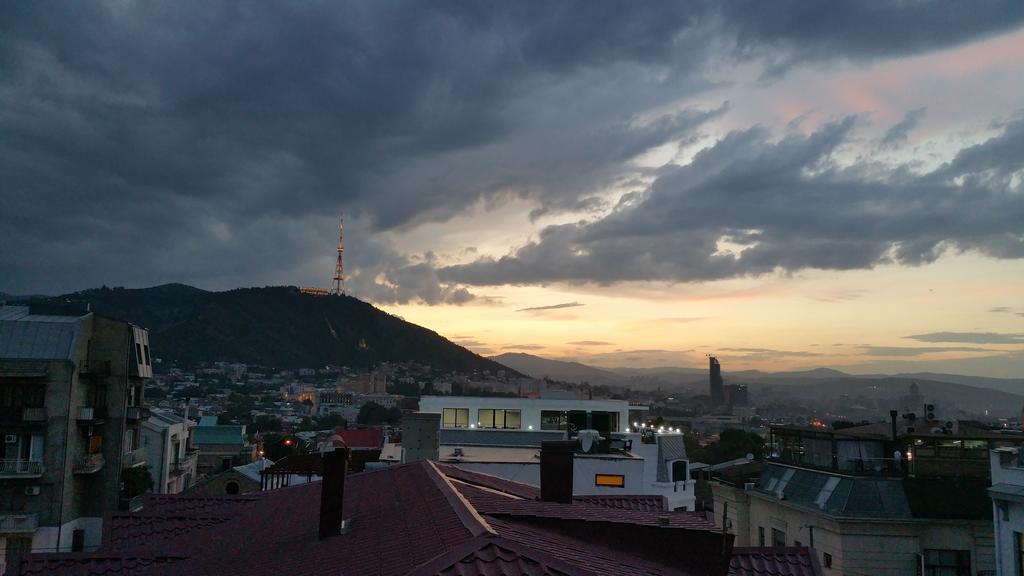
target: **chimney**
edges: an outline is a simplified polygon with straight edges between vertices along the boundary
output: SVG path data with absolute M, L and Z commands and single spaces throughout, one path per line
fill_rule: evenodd
M 574 453 L 578 446 L 578 440 L 559 440 L 557 441 L 543 441 L 541 450 L 540 465 L 541 500 L 549 502 L 571 503 L 573 494 L 573 475 Z
M 344 505 L 344 492 L 348 461 L 348 453 L 347 449 L 342 448 L 323 453 L 323 477 L 321 485 L 321 499 L 319 521 L 319 538 L 323 539 L 338 535 L 342 532 Z
M 419 460 L 438 460 L 439 454 L 441 414 L 435 413 L 423 413 L 418 412 L 404 415 L 402 419 L 402 445 L 404 450 L 403 463 L 413 462 Z
M 898 415 L 898 411 L 894 410 L 890 410 L 891 428 L 891 438 L 893 441 L 897 440 L 898 434 L 897 419 Z

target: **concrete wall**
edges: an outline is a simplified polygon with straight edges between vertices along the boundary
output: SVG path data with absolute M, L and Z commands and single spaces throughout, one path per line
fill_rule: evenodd
M 1024 534 L 1024 499 L 1014 494 L 1001 494 L 1002 489 L 1011 492 L 1020 487 L 1024 487 L 1024 467 L 1021 462 L 1018 448 L 1004 448 L 990 451 L 990 463 L 992 478 L 993 515 L 996 567 L 997 573 L 1001 576 L 1024 576 L 1018 561 L 1020 547 L 1017 540 L 1017 533 Z
M 782 530 L 786 533 L 786 545 L 810 545 L 810 533 L 813 526 L 814 546 L 826 575 L 861 576 L 867 574 L 881 576 L 916 576 L 918 556 L 927 549 L 948 550 L 968 550 L 971 554 L 971 574 L 991 574 L 995 570 L 993 537 L 990 525 L 986 521 L 940 520 L 935 519 L 906 521 L 837 519 L 792 505 L 775 501 L 770 497 L 751 491 L 748 538 L 751 545 L 759 545 L 758 528 L 764 528 L 766 546 L 771 544 L 771 528 Z M 726 495 L 723 491 L 716 491 L 715 506 L 717 512 Z M 825 568 L 824 556 L 827 552 L 832 558 L 832 569 Z

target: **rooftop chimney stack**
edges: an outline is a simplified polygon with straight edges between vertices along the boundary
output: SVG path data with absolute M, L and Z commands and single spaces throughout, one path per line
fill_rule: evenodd
M 321 499 L 319 523 L 319 539 L 340 535 L 343 523 L 344 494 L 345 482 L 348 464 L 348 450 L 343 448 L 323 453 L 323 477 L 321 485 Z
M 573 475 L 574 453 L 578 446 L 578 440 L 559 440 L 557 441 L 542 441 L 540 466 L 541 499 L 548 502 L 571 503 L 573 494 Z

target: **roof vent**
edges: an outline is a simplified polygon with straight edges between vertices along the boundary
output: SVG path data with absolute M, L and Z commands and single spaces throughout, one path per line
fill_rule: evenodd
M 455 447 L 453 450 L 452 455 L 453 457 L 460 458 L 464 456 L 464 453 L 463 448 L 459 447 Z

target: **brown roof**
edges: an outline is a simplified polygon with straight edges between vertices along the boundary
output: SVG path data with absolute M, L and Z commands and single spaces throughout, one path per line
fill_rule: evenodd
M 730 557 L 714 551 L 730 550 L 732 536 L 724 535 L 700 514 L 666 511 L 650 496 L 583 497 L 568 505 L 538 501 L 535 487 L 429 462 L 418 462 L 348 476 L 345 489 L 345 517 L 351 520 L 351 532 L 322 540 L 317 537 L 321 482 L 234 497 L 150 496 L 140 513 L 111 515 L 106 519 L 103 546 L 94 553 L 29 554 L 20 575 L 66 574 L 71 576 L 88 574 L 164 576 L 174 574 L 259 576 L 264 574 L 329 575 L 483 575 L 494 574 L 607 576 L 645 574 L 668 576 L 725 575 Z

